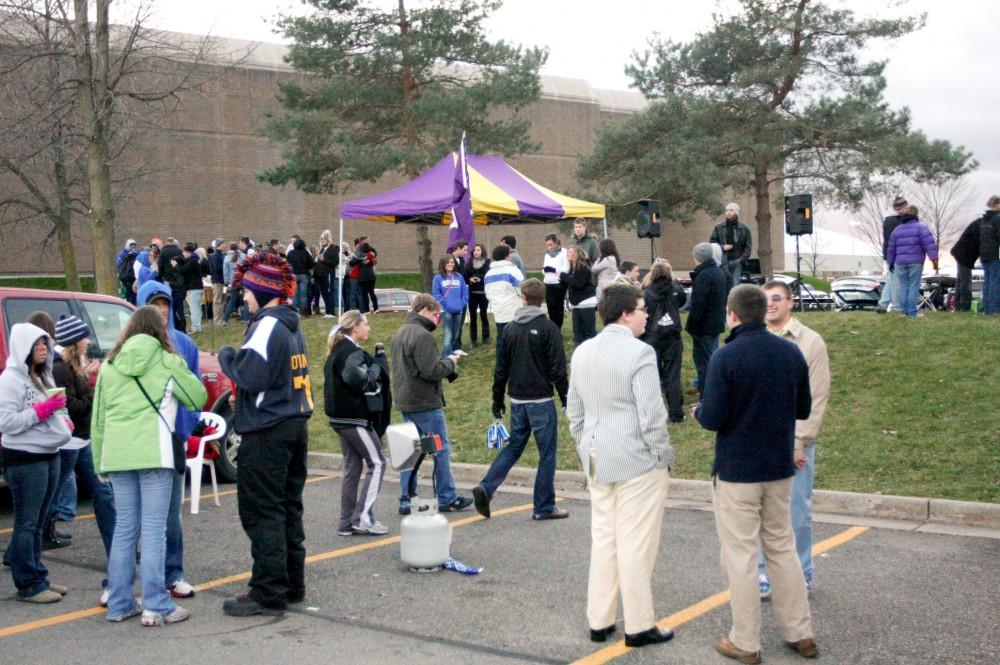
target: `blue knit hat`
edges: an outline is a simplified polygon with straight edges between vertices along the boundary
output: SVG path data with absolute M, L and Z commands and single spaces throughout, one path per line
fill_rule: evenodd
M 89 337 L 89 330 L 86 324 L 79 318 L 73 315 L 62 314 L 55 327 L 55 335 L 57 343 L 64 347 L 68 347 L 83 339 Z

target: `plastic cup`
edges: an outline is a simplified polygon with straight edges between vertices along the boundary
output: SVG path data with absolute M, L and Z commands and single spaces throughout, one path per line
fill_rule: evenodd
M 53 397 L 59 395 L 64 395 L 66 390 L 64 387 L 60 387 L 56 388 L 52 388 L 47 390 L 48 397 Z

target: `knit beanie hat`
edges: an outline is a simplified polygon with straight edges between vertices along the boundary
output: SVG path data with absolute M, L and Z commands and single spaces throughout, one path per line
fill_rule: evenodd
M 695 245 L 693 249 L 693 258 L 698 265 L 708 260 L 713 258 L 713 250 L 711 244 L 706 242 L 702 242 Z
M 738 204 L 734 202 L 731 202 L 726 205 L 726 211 L 732 210 L 737 216 L 740 214 L 740 208 Z
M 287 261 L 280 255 L 268 252 L 259 252 L 239 264 L 235 277 L 236 285 L 252 291 L 259 306 L 263 307 L 273 299 L 277 297 L 280 303 L 287 303 L 294 294 L 295 284 L 293 271 Z
M 63 347 L 68 347 L 89 336 L 89 330 L 86 324 L 79 318 L 73 315 L 62 314 L 56 324 L 55 331 L 56 342 Z

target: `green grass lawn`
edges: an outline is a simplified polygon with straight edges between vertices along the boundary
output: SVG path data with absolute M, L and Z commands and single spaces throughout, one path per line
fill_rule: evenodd
M 1000 431 L 996 416 L 1000 385 L 1000 319 L 963 314 L 931 313 L 914 321 L 891 315 L 819 312 L 802 314 L 802 320 L 825 337 L 829 349 L 833 378 L 832 396 L 817 447 L 817 488 L 1000 502 Z M 449 427 L 456 461 L 487 463 L 496 455 L 484 445 L 485 431 L 490 422 L 493 347 L 470 350 L 467 329 L 463 336 L 470 356 L 462 361 L 459 380 L 445 387 Z M 303 322 L 309 349 L 317 415 L 310 421 L 311 449 L 339 452 L 339 444 L 322 415 L 323 368 L 326 338 L 333 320 L 314 317 Z M 713 452 L 713 435 L 690 420 L 669 430 L 677 455 L 673 473 L 679 478 L 708 479 Z M 390 342 L 393 333 L 403 320 L 404 314 L 381 314 L 371 317 L 372 327 L 369 349 L 377 341 Z M 564 417 L 560 420 L 559 469 L 580 468 Z M 215 331 L 214 348 L 241 342 L 242 327 L 232 325 Z M 685 335 L 683 383 L 688 388 L 694 375 L 689 338 Z M 202 348 L 213 347 L 211 326 L 197 340 Z M 538 460 L 532 444 L 520 463 L 531 466 Z M 567 354 L 573 350 L 568 319 L 563 330 Z

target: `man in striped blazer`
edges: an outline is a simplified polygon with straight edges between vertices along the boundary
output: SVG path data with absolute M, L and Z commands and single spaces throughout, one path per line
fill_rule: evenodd
M 638 340 L 646 325 L 645 305 L 638 287 L 620 284 L 606 287 L 597 306 L 605 326 L 600 335 L 581 344 L 573 354 L 567 413 L 590 491 L 592 540 L 587 612 L 592 641 L 603 642 L 614 632 L 619 595 L 624 609 L 626 644 L 632 648 L 666 641 L 673 637 L 673 631 L 656 627 L 650 580 L 657 553 L 673 452 L 667 431 L 667 413 L 661 397 L 655 354 L 652 347 Z

